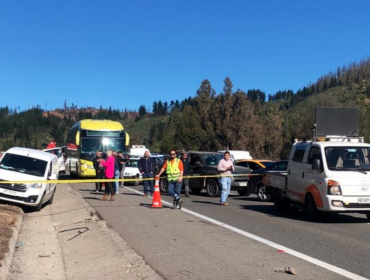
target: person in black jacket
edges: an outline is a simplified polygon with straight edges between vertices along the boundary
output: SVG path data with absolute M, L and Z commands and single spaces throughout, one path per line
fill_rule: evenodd
M 181 156 L 181 160 L 183 164 L 183 176 L 189 176 L 190 174 L 190 162 L 188 157 L 188 153 L 186 152 L 184 152 L 182 158 Z M 189 184 L 189 178 L 183 178 L 183 183 L 185 187 L 185 195 L 186 197 L 190 197 L 189 192 L 190 191 Z
M 104 168 L 100 163 L 101 158 L 102 160 L 102 152 L 97 150 L 96 155 L 93 160 L 93 166 L 95 170 L 96 174 L 96 179 L 104 179 Z M 95 191 L 97 192 L 101 192 L 102 190 L 102 182 L 97 182 L 99 183 L 95 183 Z
M 152 195 L 154 192 L 154 183 L 155 163 L 154 159 L 150 157 L 149 152 L 150 151 L 146 151 L 144 155 L 144 157 L 140 158 L 139 165 L 139 169 L 142 175 L 142 178 L 145 179 L 150 178 L 154 178 L 151 180 L 146 180 L 143 181 L 144 185 L 144 196 L 148 196 L 148 189 L 147 184 L 148 186 L 148 181 L 150 182 L 150 190 Z

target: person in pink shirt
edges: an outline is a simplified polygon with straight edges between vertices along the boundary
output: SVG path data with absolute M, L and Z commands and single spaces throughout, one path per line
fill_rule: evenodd
M 218 164 L 218 169 L 219 173 L 223 176 L 220 179 L 221 188 L 221 192 L 220 205 L 226 206 L 229 205 L 226 201 L 229 195 L 231 187 L 231 181 L 232 171 L 234 171 L 234 166 L 232 161 L 230 158 L 230 154 L 227 150 L 224 154 L 224 159 L 221 159 Z
M 104 161 L 99 162 L 102 164 L 105 169 L 105 178 L 108 179 L 112 179 L 114 178 L 115 168 L 115 159 L 113 155 L 112 154 L 112 150 L 108 150 L 107 153 L 107 159 Z M 102 201 L 106 201 L 109 194 L 111 195 L 110 201 L 114 201 L 115 191 L 113 185 L 114 185 L 113 182 L 106 182 L 105 193 L 103 197 L 102 196 Z

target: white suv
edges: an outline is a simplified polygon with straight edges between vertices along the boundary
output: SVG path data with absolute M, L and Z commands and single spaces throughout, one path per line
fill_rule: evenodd
M 52 204 L 56 187 L 56 183 L 41 183 L 37 181 L 57 180 L 59 172 L 58 159 L 56 155 L 32 149 L 15 147 L 8 150 L 1 159 L 0 164 L 0 200 L 12 202 L 34 207 L 36 211 L 40 211 L 43 204 L 47 202 Z M 29 181 L 25 183 L 15 184 L 5 183 L 4 181 Z

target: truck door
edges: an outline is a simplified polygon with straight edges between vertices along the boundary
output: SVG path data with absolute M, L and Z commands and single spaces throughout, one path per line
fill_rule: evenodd
M 190 176 L 199 176 L 204 175 L 204 170 L 203 172 L 204 167 L 204 163 L 201 158 L 201 157 L 197 155 L 193 155 L 192 157 L 191 155 L 190 166 Z M 195 186 L 199 188 L 203 187 L 203 178 L 190 178 L 189 183 L 190 187 Z
M 298 144 L 292 147 L 296 148 L 295 149 L 291 156 L 289 163 L 287 172 L 288 172 L 287 190 L 289 195 L 289 198 L 295 201 L 302 202 L 304 201 L 305 179 L 305 175 L 306 165 L 303 161 L 308 145 L 306 144 Z

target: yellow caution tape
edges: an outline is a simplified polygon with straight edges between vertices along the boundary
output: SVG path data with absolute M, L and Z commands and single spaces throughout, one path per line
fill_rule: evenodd
M 155 178 L 144 178 L 140 179 L 134 178 L 136 179 L 91 179 L 57 180 L 45 180 L 23 181 L 0 181 L 0 184 L 28 184 L 37 183 L 60 184 L 65 183 L 67 184 L 84 183 L 88 183 L 111 182 L 127 182 L 142 181 L 155 180 Z M 208 178 L 231 177 L 249 177 L 262 175 L 264 174 L 236 174 L 234 175 L 201 175 L 187 176 L 183 176 L 183 179 L 198 178 Z M 165 177 L 160 177 L 163 178 L 167 178 Z

